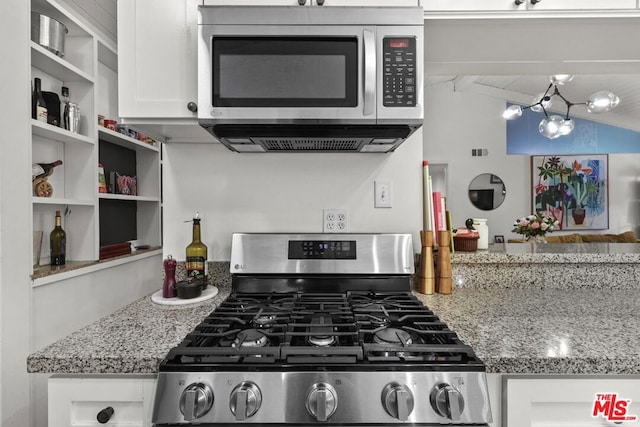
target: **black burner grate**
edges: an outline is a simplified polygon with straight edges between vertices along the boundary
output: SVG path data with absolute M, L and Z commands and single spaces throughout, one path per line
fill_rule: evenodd
M 171 350 L 162 364 L 161 370 L 188 365 L 190 369 L 211 369 L 218 365 L 231 364 L 282 367 L 303 367 L 329 365 L 371 369 L 373 364 L 394 368 L 406 365 L 434 368 L 452 366 L 482 366 L 470 347 L 466 345 L 431 311 L 409 292 L 362 292 L 337 293 L 233 293 L 186 337 L 180 345 Z

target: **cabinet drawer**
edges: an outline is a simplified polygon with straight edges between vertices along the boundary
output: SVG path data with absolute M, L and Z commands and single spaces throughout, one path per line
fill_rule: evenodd
M 503 401 L 507 403 L 506 414 L 503 407 L 503 425 L 514 426 L 551 427 L 562 427 L 613 426 L 619 424 L 612 420 L 607 420 L 602 411 L 596 417 L 592 415 L 597 394 L 611 395 L 615 393 L 618 400 L 630 400 L 625 414 L 632 416 L 640 416 L 640 378 L 633 376 L 624 377 L 616 376 L 535 376 L 531 377 L 507 376 L 503 381 Z M 626 421 L 624 425 L 640 425 L 637 421 Z
M 105 426 L 150 427 L 156 381 L 155 376 L 99 376 L 91 377 L 69 376 L 53 376 L 48 381 L 48 427 L 74 427 Z M 97 419 L 98 413 L 108 407 L 113 408 L 113 413 L 107 423 L 100 423 Z

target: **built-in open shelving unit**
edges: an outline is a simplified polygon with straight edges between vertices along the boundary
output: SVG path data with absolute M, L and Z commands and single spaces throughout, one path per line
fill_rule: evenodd
M 98 262 L 101 244 L 106 238 L 101 232 L 105 224 L 121 224 L 134 232 L 125 240 L 154 248 L 161 248 L 160 143 L 150 144 L 98 125 L 98 114 L 118 121 L 117 100 L 117 48 L 113 43 L 95 34 L 62 3 L 52 0 L 31 0 L 31 10 L 53 18 L 63 23 L 69 30 L 65 40 L 65 56 L 59 56 L 31 40 L 31 79 L 38 77 L 42 82 L 42 90 L 57 93 L 61 98 L 61 86 L 69 87 L 71 101 L 79 104 L 81 119 L 79 133 L 73 133 L 63 128 L 31 119 L 31 163 L 50 163 L 56 160 L 64 161 L 47 179 L 53 188 L 52 197 L 39 197 L 32 193 L 32 217 L 33 231 L 43 231 L 39 261 L 40 265 L 47 266 L 49 262 L 49 233 L 54 227 L 55 210 L 59 210 L 63 215 L 63 227 L 67 233 L 67 267 L 44 272 L 45 268 L 37 268 L 34 262 L 34 282 L 41 285 L 83 273 L 83 269 L 95 270 L 110 265 L 106 262 Z M 125 151 L 135 166 L 137 181 L 137 195 L 107 194 L 98 192 L 98 166 L 101 146 L 106 147 L 112 146 Z M 34 243 L 33 252 L 37 254 L 38 250 Z M 118 258 L 120 264 L 127 259 Z M 142 256 L 142 252 L 131 257 Z

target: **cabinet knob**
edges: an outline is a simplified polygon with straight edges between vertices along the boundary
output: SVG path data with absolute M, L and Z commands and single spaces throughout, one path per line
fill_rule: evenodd
M 98 412 L 96 419 L 101 424 L 105 424 L 109 422 L 114 413 L 114 409 L 111 407 L 107 407 Z
M 306 4 L 306 0 L 298 0 L 298 4 L 302 6 Z
M 518 6 L 524 3 L 526 1 L 524 0 L 515 0 L 514 2 L 516 6 Z
M 198 107 L 196 103 L 192 101 L 190 102 L 188 102 L 187 107 L 188 110 L 195 113 L 196 112 L 198 111 Z
M 324 5 L 325 0 L 316 0 L 317 5 L 320 6 Z
M 541 2 L 543 0 L 530 0 L 532 5 L 534 5 Z

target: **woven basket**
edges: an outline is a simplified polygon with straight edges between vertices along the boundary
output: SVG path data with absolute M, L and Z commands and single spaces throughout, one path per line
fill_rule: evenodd
M 477 249 L 477 243 L 480 236 L 454 236 L 453 240 L 454 240 L 454 251 L 471 252 L 475 252 Z

